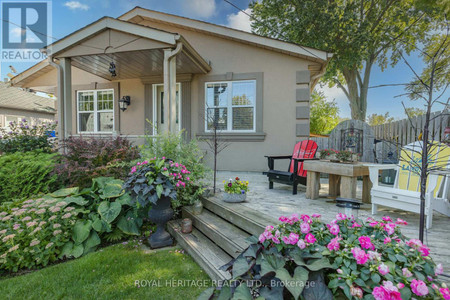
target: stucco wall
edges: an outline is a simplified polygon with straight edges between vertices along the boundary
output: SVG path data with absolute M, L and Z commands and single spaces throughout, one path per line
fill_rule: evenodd
M 141 24 L 181 34 L 200 54 L 204 59 L 211 62 L 212 71 L 205 76 L 226 74 L 227 72 L 242 73 L 263 72 L 263 131 L 266 135 L 264 141 L 254 141 L 250 142 L 234 141 L 219 155 L 219 169 L 224 170 L 255 171 L 262 171 L 267 170 L 267 160 L 263 155 L 274 154 L 286 155 L 291 154 L 295 143 L 308 137 L 296 137 L 296 124 L 305 124 L 309 133 L 309 119 L 296 120 L 296 90 L 298 86 L 296 82 L 296 72 L 306 70 L 311 62 L 295 57 L 208 35 L 179 28 L 172 28 L 167 25 L 143 21 Z M 195 75 L 192 82 L 192 104 L 191 127 L 193 131 L 193 136 L 199 132 L 199 122 L 203 123 L 199 110 L 199 93 L 204 93 L 203 89 L 199 91 L 199 81 L 203 75 Z M 280 169 L 287 169 L 287 164 L 280 163 Z

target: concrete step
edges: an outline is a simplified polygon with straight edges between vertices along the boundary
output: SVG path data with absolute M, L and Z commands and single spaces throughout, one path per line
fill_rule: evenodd
M 262 214 L 262 213 L 251 209 L 239 203 L 228 203 L 223 201 L 217 197 L 203 198 L 203 204 L 205 208 L 241 229 L 252 235 L 259 236 L 264 230 L 267 225 L 274 225 L 279 223 L 279 221 L 266 215 Z
M 219 270 L 220 267 L 228 263 L 233 258 L 225 252 L 195 228 L 193 230 L 190 234 L 183 234 L 181 231 L 180 220 L 173 220 L 167 224 L 168 231 L 176 240 L 181 247 L 186 250 L 210 277 L 213 280 L 226 280 L 231 278 L 231 275 L 227 272 Z
M 183 214 L 183 218 L 190 218 L 193 222 L 194 227 L 200 231 L 217 245 L 224 250 L 231 256 L 235 258 L 247 248 L 249 244 L 246 240 L 250 235 L 250 234 L 242 230 L 206 209 L 204 209 L 200 215 L 193 214 L 192 207 L 184 207 L 182 211 Z

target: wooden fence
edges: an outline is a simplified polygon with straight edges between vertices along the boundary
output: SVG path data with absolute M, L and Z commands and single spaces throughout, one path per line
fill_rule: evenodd
M 419 135 L 422 133 L 425 120 L 425 115 L 421 115 L 410 119 L 405 119 L 380 125 L 374 126 L 372 128 L 376 139 L 377 139 L 395 142 L 403 146 L 418 140 Z M 442 141 L 444 134 L 445 128 L 450 126 L 449 110 L 442 112 L 435 112 L 431 114 L 429 130 L 431 139 L 438 141 Z

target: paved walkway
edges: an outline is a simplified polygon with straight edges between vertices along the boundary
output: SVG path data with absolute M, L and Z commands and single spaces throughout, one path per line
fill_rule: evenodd
M 269 190 L 267 176 L 254 172 L 227 172 L 223 171 L 218 173 L 217 186 L 223 191 L 223 186 L 222 181 L 238 176 L 242 180 L 248 180 L 250 190 L 248 194 L 247 199 L 243 204 L 270 216 L 275 220 L 282 215 L 291 215 L 292 213 L 305 214 L 320 213 L 324 221 L 328 222 L 335 218 L 338 209 L 332 199 L 326 198 L 328 190 L 328 179 L 321 179 L 321 183 L 320 198 L 316 200 L 307 200 L 305 194 L 306 188 L 299 185 L 299 190 L 297 195 L 292 195 L 292 187 L 285 185 L 274 183 L 274 189 Z M 450 218 L 435 212 L 433 218 L 433 227 L 426 234 L 425 244 L 430 247 L 433 259 L 437 262 L 443 264 L 445 274 L 450 274 Z M 388 215 L 395 219 L 398 217 L 407 221 L 409 225 L 403 227 L 402 232 L 407 236 L 411 238 L 418 238 L 419 219 L 419 215 L 389 208 L 384 208 L 379 206 L 379 211 L 375 218 L 380 220 L 383 215 Z M 364 219 L 371 216 L 371 209 L 370 205 L 364 205 L 359 212 L 359 218 Z M 357 197 L 361 198 L 362 181 L 358 181 Z

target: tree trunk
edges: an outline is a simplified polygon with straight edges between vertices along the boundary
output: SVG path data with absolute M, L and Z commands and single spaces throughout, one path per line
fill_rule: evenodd
M 347 87 L 347 91 L 343 86 L 338 86 L 343 90 L 347 97 L 350 103 L 349 103 L 351 110 L 351 115 L 352 119 L 360 120 L 366 123 L 368 89 L 370 78 L 371 69 L 373 64 L 374 58 L 368 58 L 365 63 L 363 79 L 361 79 L 358 68 L 355 66 L 349 69 L 343 69 L 342 73 L 345 79 Z

